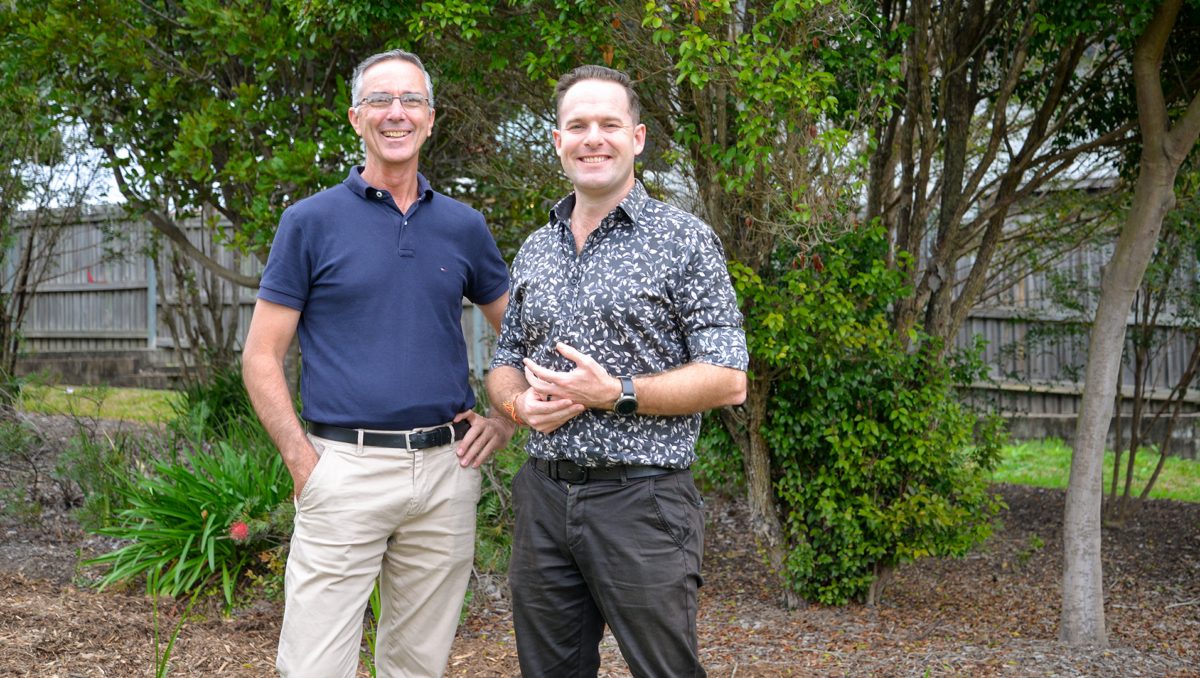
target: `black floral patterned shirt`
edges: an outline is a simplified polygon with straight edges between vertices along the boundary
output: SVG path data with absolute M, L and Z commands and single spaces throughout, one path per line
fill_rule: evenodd
M 740 314 L 720 241 L 711 228 L 694 216 L 649 197 L 639 181 L 631 191 L 590 235 L 578 256 L 569 224 L 576 196 L 569 195 L 552 208 L 550 222 L 527 239 L 512 265 L 509 301 L 492 367 L 509 366 L 522 370 L 525 356 L 547 368 L 565 372 L 575 367 L 554 348 L 561 341 L 592 357 L 613 376 L 634 376 L 662 372 L 694 361 L 746 370 L 748 353 Z M 548 435 L 532 430 L 525 450 L 533 457 L 570 460 L 589 467 L 629 464 L 687 468 L 694 460 L 701 415 L 671 416 L 619 415 L 611 411 L 587 410 Z

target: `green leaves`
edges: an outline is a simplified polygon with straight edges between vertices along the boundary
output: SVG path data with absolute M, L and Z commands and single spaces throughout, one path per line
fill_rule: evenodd
M 873 580 L 874 564 L 894 565 L 927 556 L 960 556 L 990 533 L 989 518 L 998 505 L 987 493 L 987 471 L 996 463 L 999 439 L 994 426 L 975 436 L 976 413 L 957 403 L 953 383 L 981 368 L 976 356 L 960 356 L 952 369 L 940 369 L 923 354 L 908 354 L 887 321 L 887 307 L 907 294 L 902 271 L 888 268 L 883 260 L 888 235 L 879 227 L 848 234 L 837 242 L 807 252 L 779 250 L 771 266 L 757 273 L 734 261 L 729 268 L 747 315 L 745 325 L 752 355 L 776 373 L 763 435 L 772 454 L 775 496 L 780 505 L 787 542 L 782 575 L 795 592 L 826 605 L 862 598 Z
M 121 548 L 91 560 L 87 563 L 112 566 L 101 582 L 102 586 L 151 572 L 160 592 L 174 596 L 223 577 L 227 603 L 232 605 L 232 593 L 240 572 L 255 554 L 277 545 L 268 539 L 235 540 L 229 536 L 230 525 L 242 519 L 261 520 L 289 498 L 292 488 L 290 473 L 263 433 L 258 441 L 244 437 L 235 444 L 224 440 L 213 444 L 211 451 L 185 454 L 181 461 L 152 461 L 149 469 L 140 470 L 117 491 L 129 508 L 120 512 L 121 524 L 96 530 L 100 534 L 133 542 Z
M 51 83 L 50 100 L 81 121 L 96 147 L 109 147 L 109 165 L 123 170 L 127 195 L 184 215 L 207 203 L 216 206 L 233 222 L 226 243 L 263 258 L 285 206 L 340 181 L 360 146 L 344 117 L 350 100 L 344 84 L 360 55 L 376 43 L 370 35 L 326 26 L 315 32 L 303 31 L 285 3 L 262 4 L 245 0 L 184 0 L 180 2 L 121 3 L 115 0 L 51 1 L 39 13 L 27 12 L 21 31 L 29 38 L 28 60 L 39 63 Z M 329 113 L 339 114 L 339 124 L 328 124 Z

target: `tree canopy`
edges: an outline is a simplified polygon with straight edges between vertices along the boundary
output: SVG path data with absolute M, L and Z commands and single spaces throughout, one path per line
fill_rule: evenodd
M 349 104 L 348 77 L 361 54 L 372 46 L 371 36 L 327 26 L 318 31 L 301 31 L 290 10 L 278 3 L 206 0 L 134 3 L 100 0 L 79 3 L 54 1 L 26 12 L 23 21 L 31 48 L 25 58 L 48 65 L 49 98 L 83 123 L 93 146 L 102 150 L 128 205 L 205 266 L 240 284 L 255 286 L 257 279 L 225 268 L 190 244 L 176 221 L 211 204 L 230 224 L 223 240 L 264 261 L 279 217 L 285 206 L 340 180 L 359 143 L 344 119 Z

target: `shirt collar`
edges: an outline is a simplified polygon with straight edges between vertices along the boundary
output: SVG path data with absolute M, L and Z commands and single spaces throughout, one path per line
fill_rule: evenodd
M 640 181 L 636 180 L 634 186 L 616 208 L 623 211 L 631 223 L 636 223 L 649 199 L 648 193 Z M 550 211 L 550 218 L 553 223 L 563 224 L 569 221 L 576 202 L 576 195 L 573 191 L 557 203 Z
M 347 177 L 343 183 L 355 194 L 366 199 L 372 200 L 381 198 L 375 194 L 381 191 L 371 186 L 362 179 L 361 172 L 366 168 L 363 166 L 355 166 L 350 169 Z M 431 198 L 433 194 L 431 186 L 424 176 L 418 172 L 417 177 L 418 201 L 425 201 Z M 382 192 L 391 199 L 387 191 Z

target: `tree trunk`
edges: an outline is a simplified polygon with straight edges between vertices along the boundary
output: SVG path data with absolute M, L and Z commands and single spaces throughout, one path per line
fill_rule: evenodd
M 1102 472 L 1104 444 L 1111 417 L 1130 308 L 1155 248 L 1164 215 L 1175 205 L 1174 182 L 1179 167 L 1193 147 L 1200 132 L 1200 94 L 1192 99 L 1185 113 L 1172 125 L 1163 95 L 1160 76 L 1161 60 L 1183 0 L 1168 0 L 1159 6 L 1134 48 L 1133 69 L 1143 149 L 1133 201 L 1112 258 L 1102 276 L 1100 300 L 1090 342 L 1084 394 L 1078 424 L 1063 521 L 1064 563 L 1060 640 L 1072 645 L 1108 645 L 1104 620 L 1101 545 Z
M 894 578 L 897 570 L 896 566 L 877 561 L 873 566 L 874 579 L 869 587 L 866 603 L 868 607 L 876 607 L 881 600 L 884 592 Z
M 1123 505 L 1119 511 L 1109 510 L 1105 516 L 1106 524 L 1120 529 L 1126 526 L 1129 519 L 1139 511 L 1155 484 L 1165 463 L 1182 410 L 1184 397 L 1200 369 L 1200 340 L 1196 340 L 1193 346 L 1185 371 L 1173 389 L 1167 401 L 1158 410 L 1149 424 L 1144 427 L 1145 432 L 1139 437 L 1144 440 L 1148 437 L 1148 433 L 1158 421 L 1169 405 L 1174 407 L 1159 451 L 1160 455 L 1155 469 L 1139 496 L 1130 505 Z M 1110 503 L 1115 505 L 1116 468 L 1119 464 L 1119 457 L 1114 466 L 1114 489 Z
M 1115 429 L 1114 462 L 1111 479 L 1111 488 L 1107 505 L 1102 508 L 1102 518 L 1106 523 L 1115 515 L 1117 494 L 1119 490 L 1119 470 L 1123 455 L 1124 441 L 1122 414 L 1120 384 L 1116 388 L 1114 411 Z
M 1078 421 L 1064 516 L 1064 564 L 1060 639 L 1068 644 L 1108 646 L 1104 620 L 1101 558 L 1101 525 L 1102 471 L 1105 439 L 1110 422 L 1125 335 L 1129 307 L 1153 251 L 1162 217 L 1164 203 L 1161 182 L 1149 187 L 1148 166 L 1143 165 L 1131 212 L 1101 283 L 1101 296 L 1090 342 L 1083 400 Z
M 746 433 L 743 457 L 751 525 L 757 544 L 767 556 L 771 568 L 778 575 L 785 606 L 789 609 L 795 609 L 803 605 L 803 601 L 787 583 L 783 568 L 784 542 L 783 530 L 779 518 L 771 474 L 770 449 L 761 432 L 766 420 L 770 394 L 771 381 L 763 376 L 769 373 L 766 365 L 759 364 L 752 356 L 750 369 L 757 377 L 749 381 L 747 390 L 745 427 Z

